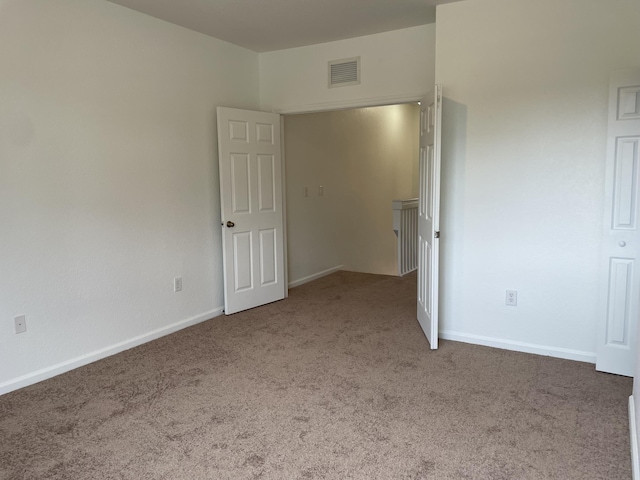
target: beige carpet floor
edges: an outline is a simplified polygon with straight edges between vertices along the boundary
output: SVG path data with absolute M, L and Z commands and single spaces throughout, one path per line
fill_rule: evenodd
M 289 299 L 229 317 L 220 317 L 38 384 L 0 397 L 0 479 L 581 479 L 630 479 L 627 405 L 632 379 L 594 372 L 593 365 L 445 341 L 437 352 L 430 351 L 415 318 L 415 276 L 400 278 L 341 272 L 291 290 Z

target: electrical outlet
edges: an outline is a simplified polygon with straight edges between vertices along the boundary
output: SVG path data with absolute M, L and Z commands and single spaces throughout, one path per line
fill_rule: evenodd
M 25 315 L 22 315 L 14 317 L 15 331 L 15 333 L 18 334 L 26 332 L 27 327 L 26 326 L 26 317 Z
M 506 302 L 505 302 L 507 306 L 517 306 L 517 290 L 506 290 Z
M 182 277 L 177 277 L 175 278 L 174 279 L 174 292 L 177 292 L 175 293 L 182 291 L 183 286 L 182 281 Z

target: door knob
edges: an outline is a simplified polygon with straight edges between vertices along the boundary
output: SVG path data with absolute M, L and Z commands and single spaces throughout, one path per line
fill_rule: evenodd
M 227 221 L 226 226 L 229 228 L 231 228 L 235 226 L 234 222 L 230 221 Z
M 620 247 L 624 247 L 626 246 L 626 242 L 624 241 L 619 241 L 618 244 Z

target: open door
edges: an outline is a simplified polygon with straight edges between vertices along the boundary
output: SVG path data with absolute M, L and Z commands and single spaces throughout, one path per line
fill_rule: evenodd
M 602 275 L 602 292 L 596 356 L 596 370 L 628 376 L 634 376 L 637 328 L 638 318 L 640 314 L 640 274 L 638 262 L 640 251 L 640 204 L 639 195 L 640 173 L 640 69 L 612 73 L 610 81 L 608 133 L 605 186 L 605 212 L 603 236 Z
M 418 289 L 417 312 L 418 320 L 433 350 L 438 348 L 438 313 L 439 271 L 439 223 L 441 155 L 440 151 L 441 139 L 441 85 L 436 85 L 434 90 L 421 101 L 420 120 L 419 188 L 418 227 Z
M 280 138 L 280 115 L 269 113 L 218 107 L 217 113 L 223 256 L 225 314 L 230 314 L 282 299 L 285 295 L 283 211 L 281 143 Z

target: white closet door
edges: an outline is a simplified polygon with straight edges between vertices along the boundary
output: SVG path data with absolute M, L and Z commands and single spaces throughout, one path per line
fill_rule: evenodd
M 603 236 L 602 295 L 597 345 L 596 370 L 633 377 L 635 356 L 640 294 L 640 276 L 638 258 L 640 245 L 638 188 L 640 181 L 640 69 L 613 73 L 610 80 L 608 135 L 605 194 L 605 212 Z

